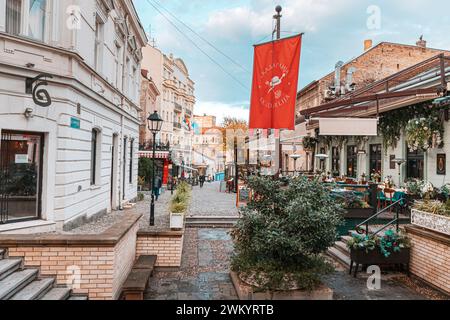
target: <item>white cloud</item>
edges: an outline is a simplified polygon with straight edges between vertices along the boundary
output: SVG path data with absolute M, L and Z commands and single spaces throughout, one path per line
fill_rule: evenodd
M 228 116 L 248 121 L 249 115 L 249 110 L 245 103 L 228 104 L 226 103 L 211 101 L 200 101 L 195 105 L 194 112 L 195 115 L 203 115 L 203 114 L 216 116 L 217 120 L 217 124 L 222 123 L 223 119 Z
M 275 7 L 272 1 L 253 1 L 252 5 L 224 9 L 211 12 L 208 20 L 205 26 L 206 33 L 222 38 L 234 41 L 240 41 L 244 37 L 260 37 L 271 34 L 273 21 L 269 18 L 275 13 L 274 8 Z M 340 12 L 348 10 L 351 4 L 351 0 L 340 0 L 338 6 L 334 0 L 286 0 L 283 4 L 282 30 L 293 32 L 311 32 L 315 31 L 323 24 L 327 22 L 327 18 L 338 15 Z

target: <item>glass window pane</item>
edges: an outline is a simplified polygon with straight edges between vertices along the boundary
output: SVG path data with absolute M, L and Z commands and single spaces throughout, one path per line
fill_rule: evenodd
M 22 0 L 7 0 L 6 3 L 6 32 L 11 34 L 16 35 L 20 34 L 21 14 L 22 6 Z
M 32 38 L 43 41 L 44 40 L 45 20 L 45 12 L 47 0 L 30 0 L 29 16 L 28 31 L 28 35 Z

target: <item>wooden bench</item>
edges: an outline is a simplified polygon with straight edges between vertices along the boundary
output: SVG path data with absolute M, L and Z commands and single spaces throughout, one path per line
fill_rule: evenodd
M 124 283 L 122 287 L 122 300 L 144 300 L 144 294 L 147 288 L 148 282 L 150 278 L 153 274 L 155 263 L 156 265 L 157 256 L 140 256 L 133 266 L 131 271 Z

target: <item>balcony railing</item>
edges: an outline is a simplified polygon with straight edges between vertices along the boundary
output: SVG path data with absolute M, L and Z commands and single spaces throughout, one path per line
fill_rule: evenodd
M 180 104 L 176 103 L 174 103 L 175 107 L 175 111 L 180 112 L 181 113 L 183 108 L 182 107 Z
M 174 122 L 173 124 L 174 128 L 179 129 L 183 128 L 182 127 L 181 123 L 177 122 Z
M 185 113 L 187 114 L 185 115 L 192 116 L 192 111 L 190 109 L 186 109 Z
M 140 151 L 152 151 L 153 149 L 153 141 L 151 140 L 145 140 L 140 143 L 139 148 Z M 165 143 L 157 142 L 155 146 L 156 151 L 170 151 L 170 147 L 171 147 L 169 142 Z

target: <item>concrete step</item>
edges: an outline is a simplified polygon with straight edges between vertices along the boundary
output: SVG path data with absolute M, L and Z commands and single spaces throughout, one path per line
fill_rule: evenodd
M 338 249 L 334 247 L 330 247 L 327 251 L 327 254 L 332 258 L 343 265 L 344 266 L 349 268 L 350 266 L 351 261 L 350 257 L 345 254 Z
M 22 261 L 21 259 L 3 259 L 1 260 L 0 261 L 0 280 L 1 280 L 7 277 L 14 272 L 20 268 Z
M 70 296 L 68 300 L 83 301 L 87 301 L 88 299 L 88 297 L 86 296 Z
M 339 250 L 344 254 L 348 256 L 350 256 L 350 249 L 348 248 L 346 243 L 342 241 L 337 241 L 333 247 Z
M 348 235 L 349 236 L 343 236 L 341 237 L 341 241 L 345 243 L 345 244 L 349 243 L 347 242 L 352 239 L 352 237 Z
M 195 227 L 199 228 L 204 227 L 229 228 L 234 226 L 237 222 L 239 218 L 235 216 L 224 217 L 216 216 L 190 216 L 186 218 L 186 227 Z
M 71 293 L 71 289 L 62 287 L 57 287 L 53 288 L 44 295 L 40 300 L 54 300 L 52 301 L 61 300 L 65 300 L 69 299 Z
M 34 280 L 35 280 L 38 274 L 38 269 L 26 269 L 21 271 L 17 271 L 13 273 L 4 279 L 0 281 L 0 300 L 7 300 L 13 296 L 23 288 L 25 287 Z
M 32 282 L 17 293 L 9 300 L 37 300 L 46 294 L 53 286 L 55 282 L 55 278 L 45 278 L 40 280 L 36 280 Z

